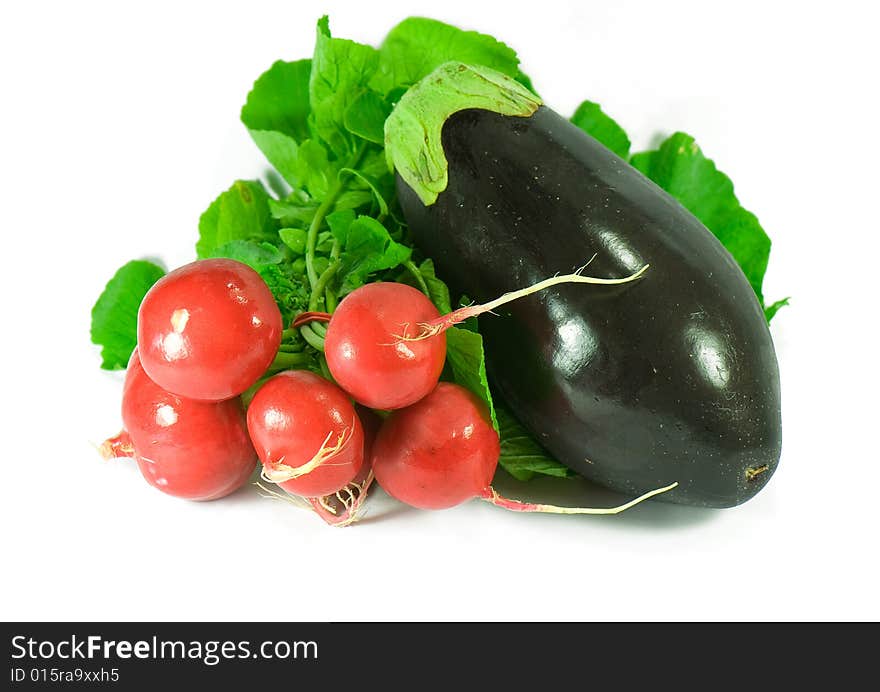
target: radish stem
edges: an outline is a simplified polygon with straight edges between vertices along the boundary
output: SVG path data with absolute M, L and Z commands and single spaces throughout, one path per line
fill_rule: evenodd
M 300 333 L 309 345 L 322 353 L 324 349 L 324 339 L 316 334 L 312 329 L 311 325 L 307 324 L 300 328 Z
M 328 312 L 312 311 L 300 313 L 292 323 L 292 328 L 296 328 L 301 327 L 312 322 L 328 322 L 331 318 L 331 316 Z
M 293 368 L 297 366 L 306 364 L 311 360 L 307 353 L 292 353 L 284 351 L 279 351 L 270 365 L 268 370 L 274 370 L 281 369 L 281 370 Z
M 557 285 L 575 283 L 601 285 L 618 285 L 636 281 L 650 266 L 646 264 L 635 273 L 627 277 L 616 279 L 612 279 L 584 276 L 577 272 L 569 274 L 551 277 L 528 287 L 507 293 L 487 303 L 460 308 L 429 322 L 418 323 L 419 331 L 415 336 L 408 336 L 405 329 L 410 325 L 404 325 L 404 334 L 395 337 L 400 341 L 416 341 L 432 337 L 445 331 L 453 326 L 473 317 L 492 311 L 501 306 L 527 296 Z
M 427 296 L 430 297 L 429 290 L 427 285 L 421 272 L 412 260 L 408 260 L 404 265 L 414 278 L 418 284 L 419 289 Z
M 314 266 L 318 232 L 324 221 L 327 214 L 334 205 L 344 186 L 338 178 L 329 191 L 327 196 L 317 209 L 307 232 L 306 249 L 305 255 L 307 276 L 313 292 L 314 292 L 319 280 L 318 275 Z
M 317 311 L 319 302 L 325 292 L 329 283 L 335 275 L 341 264 L 340 259 L 335 259 L 329 265 L 325 271 L 321 274 L 313 288 L 308 307 L 310 311 Z
M 305 258 L 307 275 L 313 294 L 320 296 L 320 292 L 316 291 L 319 279 L 314 266 L 318 234 L 327 214 L 331 211 L 340 195 L 346 187 L 339 175 L 330 188 L 325 198 L 319 206 L 309 226 L 307 234 Z M 355 152 L 347 168 L 356 168 L 366 148 L 364 144 Z

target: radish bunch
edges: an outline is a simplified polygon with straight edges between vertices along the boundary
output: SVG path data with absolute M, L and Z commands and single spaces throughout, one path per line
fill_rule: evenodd
M 148 483 L 173 496 L 195 500 L 213 500 L 232 493 L 247 482 L 260 460 L 262 487 L 270 497 L 300 497 L 330 524 L 343 525 L 353 522 L 374 476 L 390 496 L 422 509 L 445 509 L 477 497 L 510 510 L 568 513 L 614 513 L 667 488 L 660 489 L 621 507 L 609 509 L 562 508 L 518 502 L 500 496 L 491 485 L 498 463 L 501 445 L 485 403 L 468 389 L 440 380 L 446 357 L 446 330 L 454 324 L 558 283 L 620 283 L 636 279 L 641 272 L 624 279 L 594 279 L 576 274 L 553 278 L 479 306 L 466 307 L 443 316 L 422 292 L 405 284 L 385 282 L 367 284 L 347 294 L 332 314 L 310 311 L 294 319 L 292 329 L 317 321 L 328 322 L 322 345 L 330 378 L 305 370 L 291 369 L 291 354 L 279 350 L 284 332 L 281 314 L 268 287 L 253 269 L 233 259 L 198 260 L 164 276 L 147 293 L 138 311 L 138 345 L 130 361 L 123 394 L 123 432 L 103 444 L 106 457 L 133 457 Z M 241 396 L 249 390 L 250 400 L 246 413 Z M 283 493 L 265 487 L 276 484 Z
M 373 476 L 360 473 L 365 464 L 364 432 L 351 400 L 334 384 L 308 371 L 286 371 L 271 378 L 260 388 L 245 415 L 241 394 L 253 386 L 275 363 L 282 337 L 282 318 L 271 292 L 257 273 L 247 265 L 227 258 L 196 261 L 164 276 L 146 293 L 138 313 L 138 345 L 129 362 L 122 402 L 124 430 L 101 447 L 106 457 L 134 457 L 147 483 L 172 496 L 194 500 L 214 500 L 234 492 L 247 482 L 260 459 L 263 477 L 296 495 L 319 500 L 322 516 L 330 523 L 346 522 Z M 325 497 L 347 489 L 352 496 L 341 512 L 328 512 Z

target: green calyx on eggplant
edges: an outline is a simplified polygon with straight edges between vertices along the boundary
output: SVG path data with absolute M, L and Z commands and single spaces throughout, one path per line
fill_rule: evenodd
M 651 265 L 640 281 L 618 286 L 563 285 L 510 304 L 480 323 L 492 385 L 527 430 L 561 462 L 586 477 L 619 492 L 638 494 L 678 481 L 678 487 L 656 499 L 697 506 L 728 507 L 744 503 L 764 487 L 778 465 L 781 449 L 780 383 L 776 356 L 762 307 L 739 266 L 712 233 L 676 200 L 615 154 L 540 102 L 516 82 L 484 68 L 448 63 L 409 90 L 386 122 L 386 148 L 398 175 L 398 195 L 415 243 L 434 262 L 452 290 L 481 303 L 559 273 L 571 273 L 591 259 L 590 275 L 618 279 Z M 467 98 L 476 83 L 483 87 L 474 99 Z

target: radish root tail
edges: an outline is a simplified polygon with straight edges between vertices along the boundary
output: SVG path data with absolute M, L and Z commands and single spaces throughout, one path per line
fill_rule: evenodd
M 522 289 L 506 293 L 498 298 L 483 304 L 463 307 L 429 322 L 417 322 L 418 332 L 413 336 L 408 336 L 409 325 L 403 325 L 403 334 L 394 336 L 398 343 L 424 340 L 431 338 L 468 319 L 494 310 L 503 305 L 554 286 L 565 284 L 621 285 L 638 280 L 650 267 L 647 263 L 639 270 L 627 277 L 612 279 L 584 276 L 580 273 L 588 266 L 581 267 L 574 273 L 554 276 Z
M 364 503 L 367 496 L 368 490 L 375 477 L 371 469 L 367 476 L 360 482 L 352 481 L 333 495 L 320 498 L 306 498 L 318 515 L 329 525 L 340 528 L 351 525 L 363 517 Z M 343 507 L 339 511 L 330 504 L 335 498 Z M 331 516 L 326 516 L 323 511 L 329 511 Z
M 507 498 L 501 495 L 491 486 L 485 489 L 479 498 L 506 510 L 521 512 L 531 512 L 560 514 L 613 515 L 621 513 L 644 501 L 671 490 L 678 486 L 678 481 L 669 485 L 652 490 L 624 504 L 610 508 L 588 508 L 560 507 L 552 505 L 524 502 Z
M 98 447 L 98 451 L 105 460 L 117 458 L 134 458 L 136 455 L 134 447 L 130 437 L 126 430 L 122 430 L 119 434 L 106 440 Z
M 352 438 L 354 429 L 354 420 L 351 426 L 347 427 L 339 434 L 335 443 L 331 445 L 330 441 L 333 435 L 332 431 L 327 435 L 318 451 L 310 460 L 299 466 L 294 467 L 284 463 L 283 457 L 276 462 L 270 463 L 264 463 L 261 472 L 261 477 L 265 482 L 278 484 L 304 476 L 314 471 L 329 462 L 346 448 Z
M 259 493 L 260 497 L 289 503 L 300 509 L 307 510 L 311 508 L 304 498 L 286 493 L 280 493 L 268 488 L 258 481 L 253 484 L 262 492 Z
M 368 491 L 375 477 L 371 469 L 365 478 L 359 481 L 352 481 L 335 494 L 321 497 L 306 498 L 288 493 L 282 493 L 268 488 L 258 481 L 253 484 L 260 490 L 260 496 L 264 498 L 288 503 L 300 509 L 311 510 L 330 526 L 341 528 L 352 524 L 362 518 L 364 506 Z M 340 503 L 341 511 L 331 504 L 334 499 Z

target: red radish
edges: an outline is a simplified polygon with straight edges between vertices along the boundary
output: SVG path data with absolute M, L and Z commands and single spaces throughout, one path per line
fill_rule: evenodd
M 579 273 L 553 277 L 526 288 L 506 294 L 488 303 L 461 308 L 442 316 L 426 296 L 414 288 L 398 283 L 374 283 L 360 287 L 344 298 L 333 314 L 310 312 L 299 315 L 293 324 L 297 327 L 312 321 L 329 321 L 323 348 L 329 369 L 337 383 L 360 403 L 375 409 L 394 410 L 413 404 L 433 390 L 443 369 L 446 351 L 444 332 L 454 325 L 536 292 L 564 283 L 621 284 L 635 280 L 647 269 L 647 265 L 633 275 L 620 279 L 606 279 L 583 276 Z
M 179 268 L 160 279 L 145 296 L 138 313 L 138 342 L 143 366 L 150 378 L 166 390 L 185 397 L 202 401 L 221 401 L 238 396 L 255 383 L 273 361 L 282 339 L 282 317 L 271 292 L 258 273 L 243 263 L 228 259 L 208 259 L 197 261 Z
M 330 319 L 324 345 L 324 350 L 328 366 L 336 382 L 358 402 L 371 408 L 389 410 L 405 407 L 427 395 L 435 386 L 443 369 L 446 353 L 445 336 L 414 342 L 401 341 L 398 335 L 417 334 L 417 323 L 439 318 L 440 313 L 429 299 L 417 289 L 398 283 L 371 283 L 357 289 L 343 299 Z
M 612 514 L 620 512 L 648 498 L 676 487 L 677 483 L 651 492 L 619 507 L 604 509 L 557 507 L 550 505 L 520 502 L 500 496 L 491 486 L 500 453 L 499 438 L 492 425 L 488 409 L 474 394 L 456 384 L 441 382 L 433 392 L 412 406 L 392 413 L 384 422 L 373 446 L 372 465 L 377 481 L 384 490 L 400 501 L 420 509 L 443 509 L 455 506 L 473 498 L 481 498 L 503 508 L 515 511 L 574 514 Z
M 246 483 L 256 465 L 256 455 L 247 433 L 244 411 L 239 400 L 231 400 L 219 403 L 205 403 L 182 398 L 163 390 L 148 377 L 142 366 L 136 348 L 129 362 L 123 393 L 122 415 L 125 429 L 120 435 L 105 442 L 102 450 L 106 456 L 133 456 L 146 481 L 166 494 L 193 500 L 213 500 L 232 493 Z
M 318 497 L 333 494 L 354 480 L 363 465 L 364 432 L 353 405 L 345 393 L 336 385 L 309 371 L 298 370 L 284 372 L 269 379 L 256 393 L 248 409 L 247 418 L 248 430 L 262 464 L 264 480 L 276 483 L 292 494 L 307 497 Z
M 380 417 L 368 408 L 356 406 L 356 411 L 364 430 L 364 463 L 354 480 L 335 493 L 319 497 L 304 498 L 313 511 L 330 526 L 343 527 L 355 523 L 360 517 L 362 508 L 374 479 L 370 461 L 372 445 L 382 421 Z M 295 505 L 302 506 L 294 498 L 288 495 L 275 492 L 258 483 L 263 497 L 290 502 Z
M 433 392 L 408 408 L 392 413 L 383 423 L 373 447 L 372 464 L 378 483 L 388 493 L 402 502 L 423 509 L 446 509 L 478 496 L 490 485 L 497 466 L 500 449 L 499 437 L 492 426 L 486 406 L 471 392 L 455 384 L 440 382 Z

